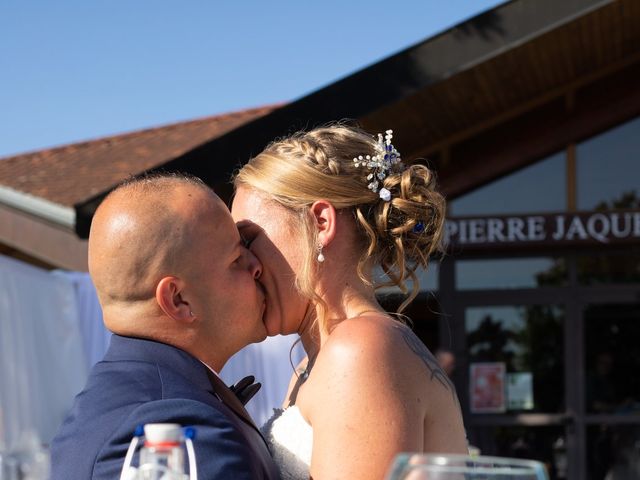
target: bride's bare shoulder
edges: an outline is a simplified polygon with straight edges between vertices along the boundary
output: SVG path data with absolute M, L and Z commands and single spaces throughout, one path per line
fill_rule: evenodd
M 321 352 L 324 358 L 322 363 L 328 367 L 328 371 L 375 371 L 380 379 L 386 371 L 389 380 L 396 381 L 406 380 L 417 387 L 421 384 L 434 382 L 444 391 L 455 397 L 455 389 L 451 381 L 441 368 L 435 357 L 410 327 L 388 316 L 380 315 L 368 315 L 342 321 L 331 333 Z
M 386 315 L 381 313 L 372 313 L 344 320 L 335 325 L 331 331 L 326 344 L 328 346 L 339 346 L 343 347 L 352 345 L 365 346 L 369 345 L 379 347 L 388 342 L 393 340 L 393 330 L 397 321 Z
M 387 315 L 380 313 L 374 313 L 344 320 L 337 325 L 330 333 L 326 346 L 331 347 L 338 347 L 342 348 L 353 346 L 362 350 L 374 349 L 379 355 L 388 349 L 393 349 L 397 355 L 399 348 L 407 345 L 407 340 L 420 342 L 410 327 Z
M 379 368 L 402 368 L 402 364 L 406 366 L 407 356 L 411 354 L 408 340 L 420 342 L 409 327 L 386 315 L 375 313 L 348 319 L 341 322 L 332 330 L 321 350 L 322 360 L 336 367 L 341 366 L 352 370 L 361 367 L 369 369 L 375 366 Z

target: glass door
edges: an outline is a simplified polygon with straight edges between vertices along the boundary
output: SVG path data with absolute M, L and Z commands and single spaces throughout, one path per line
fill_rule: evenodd
M 464 364 L 462 384 L 469 387 L 459 395 L 465 411 L 470 443 L 480 449 L 482 454 L 536 459 L 545 463 L 552 479 L 568 477 L 567 445 L 573 442 L 567 437 L 574 434 L 569 427 L 572 417 L 568 414 L 565 381 L 567 374 L 565 336 L 567 325 L 567 308 L 561 303 L 540 303 L 522 298 L 529 295 L 500 292 L 500 301 L 513 296 L 513 303 L 505 304 L 490 301 L 493 294 L 485 291 L 485 297 L 489 304 L 464 306 L 461 310 L 461 327 L 465 344 Z
M 460 295 L 462 302 L 458 309 L 457 338 L 465 342 L 458 355 L 461 366 L 457 382 L 463 407 L 470 440 L 483 454 L 537 459 L 546 463 L 551 479 L 598 480 L 621 478 L 640 478 L 640 289 L 588 288 L 567 288 L 555 293 L 551 291 L 484 291 L 481 295 Z
M 606 478 L 640 478 L 640 302 L 609 302 L 606 298 L 595 304 L 591 299 L 582 305 L 583 336 L 584 340 L 583 388 L 581 392 L 583 413 L 578 420 L 585 432 L 584 453 L 588 480 L 602 480 Z
M 635 246 L 624 250 L 557 252 L 555 256 L 535 256 L 469 257 L 444 261 L 440 268 L 440 301 L 443 307 L 440 344 L 454 349 L 457 365 L 453 377 L 458 390 L 470 441 L 482 454 L 534 458 L 547 464 L 551 479 L 590 480 L 608 480 L 616 478 L 640 478 L 640 250 Z

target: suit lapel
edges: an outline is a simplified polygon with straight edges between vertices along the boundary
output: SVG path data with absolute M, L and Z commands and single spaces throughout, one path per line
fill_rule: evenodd
M 153 341 L 128 337 L 113 335 L 111 341 L 109 349 L 105 356 L 106 361 L 145 361 L 164 366 L 179 373 L 207 391 L 211 391 L 229 408 L 245 422 L 260 433 L 258 429 L 243 405 L 225 383 L 204 364 L 199 360 L 187 353 L 172 346 Z M 201 372 L 206 372 L 206 376 L 202 374 L 194 375 L 194 371 Z
M 222 402 L 232 410 L 246 423 L 255 429 L 262 437 L 262 435 L 249 414 L 236 396 L 220 378 L 208 369 L 207 370 L 207 375 L 211 383 L 214 392 Z

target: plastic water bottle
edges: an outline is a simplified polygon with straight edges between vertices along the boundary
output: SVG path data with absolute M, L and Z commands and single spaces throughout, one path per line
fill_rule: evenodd
M 145 443 L 140 452 L 140 459 L 138 473 L 138 480 L 183 480 L 188 477 L 185 473 L 184 445 L 181 426 L 177 424 L 148 424 L 144 425 Z
M 197 434 L 193 427 L 182 428 L 179 424 L 145 424 L 137 427 L 126 454 L 120 477 L 120 480 L 198 480 L 196 459 L 193 441 Z M 132 466 L 134 456 L 140 442 L 144 442 L 140 452 L 138 469 Z M 187 454 L 189 475 L 185 473 L 185 450 Z

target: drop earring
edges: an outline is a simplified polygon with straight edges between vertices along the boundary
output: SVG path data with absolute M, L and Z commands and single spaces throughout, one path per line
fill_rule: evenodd
M 317 250 L 318 250 L 317 260 L 319 263 L 323 263 L 325 260 L 325 258 L 322 251 L 323 247 L 322 244 L 318 244 Z

